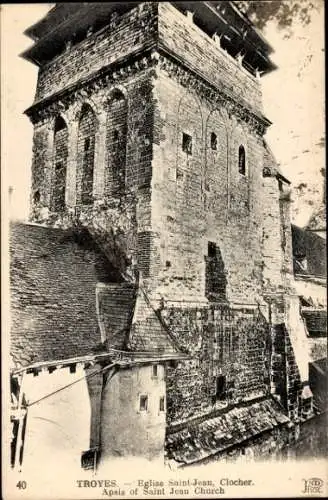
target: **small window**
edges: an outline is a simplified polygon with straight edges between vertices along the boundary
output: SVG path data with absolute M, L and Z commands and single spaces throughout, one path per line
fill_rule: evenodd
M 182 140 L 182 150 L 186 153 L 190 155 L 192 154 L 192 137 L 189 135 L 185 133 L 183 133 Z
M 148 407 L 148 396 L 146 395 L 141 395 L 140 397 L 139 406 L 139 410 L 142 411 L 147 411 Z
M 165 410 L 165 400 L 164 396 L 162 397 L 160 397 L 159 406 L 159 410 L 160 412 L 164 412 Z
M 39 203 L 40 201 L 40 193 L 38 189 L 37 192 L 36 190 L 33 197 L 34 203 Z
M 113 132 L 113 141 L 116 142 L 119 140 L 119 131 L 116 129 L 114 129 Z
M 86 137 L 88 138 L 85 138 L 84 143 L 84 151 L 89 151 L 90 147 L 90 137 Z
M 220 400 L 224 400 L 226 397 L 226 377 L 222 375 L 221 375 L 216 378 L 216 399 Z
M 246 158 L 245 149 L 243 145 L 239 146 L 239 161 L 238 165 L 239 173 L 243 175 L 246 175 Z
M 213 131 L 211 134 L 211 149 L 213 150 L 217 150 L 217 136 Z
M 158 365 L 153 365 L 152 368 L 152 373 L 153 377 L 158 377 Z
M 212 257 L 212 258 L 216 257 L 216 244 L 213 242 L 208 242 L 208 257 Z

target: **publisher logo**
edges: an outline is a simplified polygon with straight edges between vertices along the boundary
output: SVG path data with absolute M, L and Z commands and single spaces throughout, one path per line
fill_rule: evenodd
M 311 478 L 307 480 L 303 479 L 304 483 L 304 491 L 301 493 L 314 494 L 319 494 L 322 492 L 322 488 L 324 483 L 322 479 L 318 478 Z

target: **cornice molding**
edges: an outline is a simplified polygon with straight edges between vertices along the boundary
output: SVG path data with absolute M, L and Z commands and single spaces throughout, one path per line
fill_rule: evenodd
M 43 123 L 49 120 L 55 115 L 65 112 L 70 106 L 78 101 L 82 101 L 89 98 L 97 92 L 124 81 L 126 78 L 138 73 L 142 70 L 152 68 L 157 62 L 153 50 L 153 45 L 142 50 L 142 51 L 133 53 L 128 56 L 105 67 L 88 77 L 80 80 L 74 84 L 35 103 L 24 112 L 30 119 L 33 124 Z
M 207 100 L 216 107 L 223 107 L 227 112 L 230 117 L 235 116 L 238 121 L 246 123 L 253 130 L 262 136 L 271 124 L 269 120 L 259 113 L 257 113 L 251 109 L 239 98 L 230 93 L 226 90 L 215 85 L 195 70 L 187 66 L 187 64 L 180 60 L 171 52 L 161 45 L 158 52 L 159 54 L 159 67 L 164 71 L 172 78 L 176 79 L 181 85 L 196 91 L 198 95 Z
M 230 117 L 234 116 L 239 121 L 245 123 L 253 131 L 262 136 L 271 122 L 262 115 L 252 110 L 236 96 L 230 94 L 225 90 L 216 86 L 207 80 L 195 70 L 187 66 L 184 62 L 179 60 L 164 47 L 157 47 L 153 45 L 138 54 L 134 53 L 120 61 L 103 68 L 86 79 L 80 81 L 75 84 L 40 101 L 35 103 L 29 108 L 25 112 L 33 124 L 44 123 L 54 116 L 64 112 L 74 103 L 91 97 L 94 93 L 119 83 L 143 70 L 157 67 L 185 87 L 193 91 L 216 107 L 221 107 L 225 109 Z

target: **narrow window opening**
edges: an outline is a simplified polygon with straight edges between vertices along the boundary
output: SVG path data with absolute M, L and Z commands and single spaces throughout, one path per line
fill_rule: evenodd
M 225 268 L 220 249 L 214 242 L 208 242 L 208 253 L 205 257 L 206 264 L 205 273 L 205 294 L 209 301 L 226 301 L 226 288 L 227 282 Z
M 208 242 L 208 257 L 212 257 L 212 258 L 216 257 L 216 244 L 213 242 Z
M 36 190 L 33 197 L 34 203 L 39 203 L 40 201 L 40 193 L 38 189 L 37 192 Z
M 226 397 L 226 376 L 221 375 L 216 378 L 216 399 L 219 400 L 224 400 Z
M 162 397 L 160 397 L 159 406 L 159 410 L 160 412 L 164 412 L 165 410 L 165 399 L 162 395 Z
M 73 364 L 69 366 L 70 373 L 76 373 L 76 364 Z
M 90 147 L 90 137 L 86 137 L 84 141 L 84 151 L 89 151 Z
M 147 411 L 148 407 L 148 396 L 146 395 L 141 395 L 140 397 L 139 406 L 139 410 L 142 411 Z
M 79 166 L 77 174 L 77 197 L 78 203 L 87 204 L 91 204 L 93 201 L 93 182 L 94 170 L 95 148 L 96 120 L 93 110 L 88 105 L 84 105 L 82 109 L 79 123 L 78 146 L 78 158 Z
M 182 149 L 186 154 L 191 155 L 192 153 L 192 137 L 189 135 L 185 133 L 183 133 L 182 140 Z
M 58 116 L 56 119 L 54 129 L 54 166 L 52 184 L 52 197 L 51 202 L 52 210 L 56 212 L 64 210 L 65 206 L 66 176 L 68 149 L 68 133 L 66 124 L 62 117 Z
M 240 145 L 239 148 L 239 161 L 238 165 L 239 173 L 243 175 L 246 175 L 246 156 L 245 149 L 243 145 Z
M 171 267 L 171 262 L 167 260 L 166 263 L 166 267 L 168 267 L 166 268 Z
M 213 150 L 217 150 L 217 136 L 213 131 L 211 134 L 211 149 Z
M 114 129 L 113 132 L 113 141 L 116 142 L 119 140 L 119 131 L 116 129 Z
M 152 367 L 152 371 L 153 377 L 158 377 L 158 365 L 153 365 Z

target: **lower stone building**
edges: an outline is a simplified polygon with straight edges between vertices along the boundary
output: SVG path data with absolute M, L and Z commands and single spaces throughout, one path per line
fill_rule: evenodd
M 241 456 L 254 460 L 281 454 L 299 435 L 299 423 L 326 411 L 326 378 L 324 309 L 306 307 L 315 298 L 299 296 L 300 314 L 307 345 L 298 350 L 285 323 L 273 324 L 270 313 L 259 306 L 252 309 L 225 304 L 191 308 L 173 306 L 154 309 L 142 284 L 127 281 L 108 260 L 106 255 L 87 230 L 78 228 L 68 230 L 14 222 L 11 226 L 11 318 L 12 466 L 29 468 L 39 459 L 79 466 L 89 469 L 108 464 L 114 458 L 128 456 L 141 457 L 183 466 L 214 460 L 234 460 Z M 307 347 L 307 357 L 297 358 Z M 294 255 L 300 255 L 294 240 Z M 295 281 L 299 278 L 295 259 Z M 293 227 L 293 234 L 304 234 Z M 298 323 L 298 342 L 302 339 Z
M 11 411 L 12 431 L 11 456 L 12 466 L 23 468 L 35 467 L 35 463 L 68 466 L 78 465 L 92 469 L 99 465 L 105 465 L 108 458 L 124 456 L 142 456 L 148 459 L 163 459 L 167 408 L 164 369 L 166 364 L 185 357 L 162 324 L 140 289 L 133 284 L 124 282 L 87 231 L 62 230 L 34 225 L 16 223 L 11 226 L 11 381 L 12 406 Z

